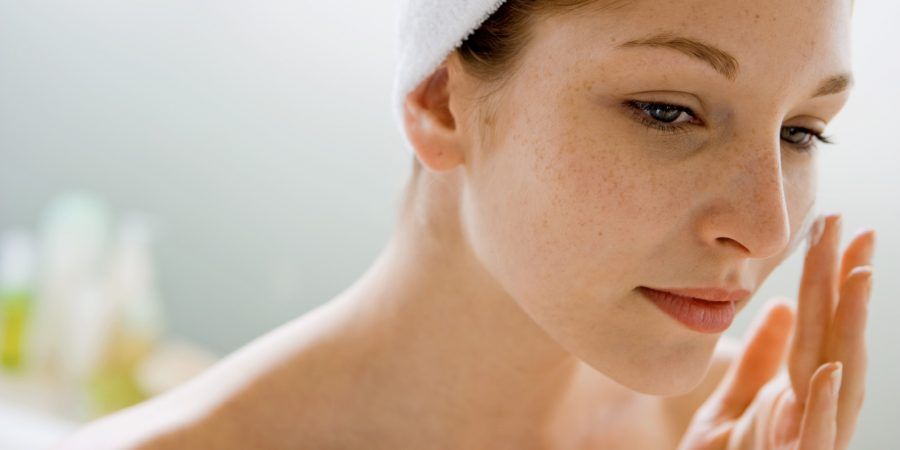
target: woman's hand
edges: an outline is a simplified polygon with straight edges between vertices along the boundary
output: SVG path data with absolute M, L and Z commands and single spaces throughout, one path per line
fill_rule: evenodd
M 875 232 L 869 228 L 857 233 L 840 259 L 840 214 L 825 216 L 821 239 L 816 242 L 815 229 L 805 258 L 796 315 L 790 301 L 782 298 L 771 299 L 752 325 L 739 357 L 735 360 L 714 392 L 696 412 L 679 446 L 679 450 L 845 450 L 849 445 L 863 401 L 867 358 L 864 336 L 871 282 Z M 789 348 L 787 370 L 783 371 L 783 356 Z

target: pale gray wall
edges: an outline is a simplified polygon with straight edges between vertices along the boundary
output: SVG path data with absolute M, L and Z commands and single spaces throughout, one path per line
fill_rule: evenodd
M 365 269 L 391 230 L 393 210 L 409 168 L 388 109 L 394 58 L 392 44 L 393 11 L 374 2 L 334 1 L 110 1 L 0 1 L 0 227 L 32 225 L 47 202 L 63 188 L 86 188 L 107 198 L 119 212 L 135 209 L 154 214 L 162 224 L 158 250 L 164 294 L 175 330 L 225 352 L 335 294 Z
M 110 201 L 117 212 L 140 209 L 158 218 L 162 226 L 156 249 L 164 298 L 173 332 L 222 352 L 230 351 L 338 293 L 370 264 L 389 233 L 409 164 L 388 106 L 393 68 L 394 2 L 361 1 L 195 0 L 114 1 L 0 0 L 0 228 L 35 225 L 42 207 L 61 189 L 91 189 Z M 849 105 L 829 128 L 839 145 L 822 147 L 820 208 L 845 212 L 845 239 L 860 226 L 874 226 L 879 233 L 869 331 L 870 367 L 867 402 L 854 449 L 900 448 L 900 328 L 898 224 L 899 161 L 895 119 L 900 105 L 898 39 L 890 28 L 900 20 L 900 7 L 895 1 L 858 1 L 855 22 L 854 61 L 858 84 Z M 758 299 L 781 293 L 795 295 L 801 260 L 798 252 L 770 277 Z M 740 336 L 760 302 L 743 314 L 729 334 Z

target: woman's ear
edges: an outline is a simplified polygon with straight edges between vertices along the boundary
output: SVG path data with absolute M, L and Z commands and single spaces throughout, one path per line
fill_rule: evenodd
M 407 95 L 404 105 L 404 118 L 407 135 L 421 163 L 434 171 L 446 171 L 451 170 L 464 161 L 466 142 L 465 130 L 459 127 L 460 122 L 451 109 L 450 97 L 453 85 L 450 78 L 457 72 L 448 67 L 449 58 Z

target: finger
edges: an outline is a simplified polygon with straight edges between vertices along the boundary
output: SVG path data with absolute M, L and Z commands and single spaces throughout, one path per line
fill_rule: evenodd
M 875 231 L 870 228 L 865 228 L 858 231 L 853 237 L 847 247 L 842 257 L 839 284 L 843 284 L 847 279 L 850 273 L 855 267 L 867 265 L 871 265 L 874 248 L 875 236 Z
M 872 266 L 860 266 L 851 271 L 847 281 L 841 289 L 841 297 L 829 335 L 827 359 L 842 362 L 844 369 L 843 380 L 838 409 L 838 431 L 836 448 L 842 450 L 846 448 L 855 429 L 857 418 L 862 406 L 867 365 L 867 354 L 865 340 L 865 330 L 872 279 Z
M 805 405 L 804 413 L 800 428 L 800 433 L 797 450 L 829 450 L 834 449 L 836 432 L 837 400 L 841 382 L 841 363 L 828 363 L 822 365 L 815 372 L 809 384 L 810 388 Z
M 787 378 L 787 388 L 772 398 L 771 415 L 766 420 L 765 425 L 770 431 L 764 448 L 774 449 L 784 446 L 776 443 L 796 442 L 800 433 L 800 427 L 803 417 L 805 400 L 798 400 L 790 386 L 789 375 L 784 371 L 777 376 Z M 777 379 L 771 384 L 777 384 L 779 380 Z
M 794 322 L 794 315 L 793 307 L 789 299 L 776 297 L 767 302 L 750 327 L 741 352 L 729 368 L 719 385 L 711 396 L 718 405 L 716 409 L 718 418 L 735 418 L 741 416 L 758 392 L 777 372 L 782 363 Z
M 796 330 L 791 344 L 788 365 L 792 386 L 798 399 L 806 399 L 807 384 L 812 374 L 823 360 L 826 336 L 838 295 L 837 283 L 838 271 L 838 252 L 840 236 L 840 213 L 825 216 L 824 230 L 818 243 L 811 245 L 805 257 L 798 297 L 798 313 Z

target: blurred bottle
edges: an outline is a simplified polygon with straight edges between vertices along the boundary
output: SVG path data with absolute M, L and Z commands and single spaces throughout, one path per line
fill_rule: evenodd
M 5 372 L 22 372 L 26 339 L 32 308 L 34 287 L 35 255 L 34 243 L 31 235 L 24 231 L 13 231 L 5 234 L 0 241 L 0 365 Z
M 147 219 L 139 215 L 132 215 L 125 218 L 120 226 L 107 271 L 104 292 L 113 305 L 114 317 L 110 327 L 110 338 L 98 363 L 87 380 L 87 392 L 91 406 L 89 413 L 91 417 L 97 417 L 139 402 L 149 397 L 149 393 L 144 391 L 138 383 L 136 373 L 138 367 L 160 342 L 164 329 L 163 315 L 156 286 L 154 266 L 151 253 L 151 229 Z
M 37 298 L 29 359 L 34 375 L 46 380 L 49 389 L 55 389 L 60 402 L 59 409 L 71 418 L 83 417 L 83 407 L 80 401 L 84 381 L 99 361 L 105 344 L 111 337 L 110 329 L 114 318 L 114 310 L 103 289 L 101 268 L 106 255 L 111 213 L 106 204 L 96 197 L 86 193 L 70 192 L 60 196 L 51 203 L 43 215 L 41 224 Z

